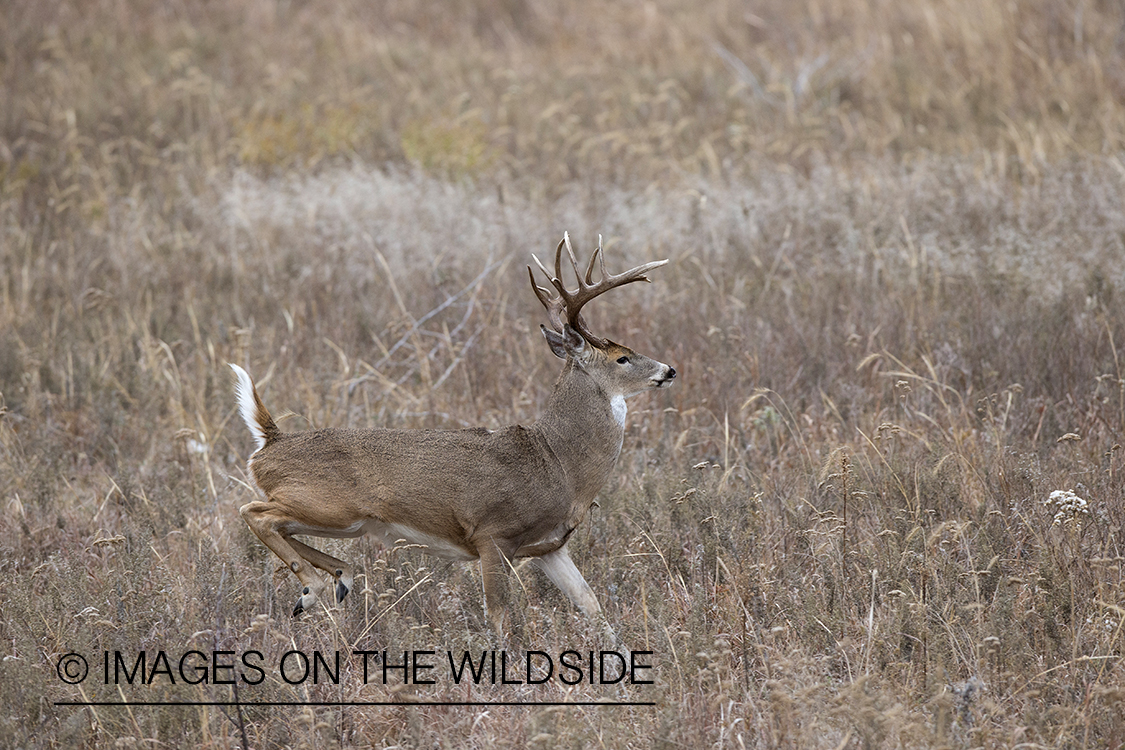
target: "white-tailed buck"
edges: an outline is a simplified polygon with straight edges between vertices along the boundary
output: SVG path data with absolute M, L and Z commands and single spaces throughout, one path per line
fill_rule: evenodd
M 293 538 L 298 535 L 343 538 L 372 534 L 390 545 L 402 538 L 446 559 L 480 561 L 486 611 L 491 626 L 503 636 L 505 609 L 505 570 L 515 558 L 528 557 L 588 616 L 600 613 L 599 602 L 568 554 L 566 541 L 584 519 L 616 462 L 623 442 L 627 397 L 672 384 L 675 369 L 591 333 L 579 311 L 586 303 L 614 287 L 648 279 L 644 273 L 668 261 L 650 262 L 618 275 L 606 274 L 600 243 L 582 277 L 566 234 L 557 247 L 553 276 L 534 258 L 559 295 L 538 287 L 529 266 L 534 293 L 546 308 L 554 331 L 540 326 L 552 352 L 566 362 L 543 414 L 530 426 L 513 425 L 494 431 L 481 428 L 450 431 L 377 429 L 317 429 L 292 433 L 281 432 L 267 410 L 246 371 L 234 364 L 239 411 L 258 444 L 248 463 L 253 480 L 266 499 L 247 503 L 239 511 L 253 532 L 298 576 L 304 588 L 293 610 L 294 616 L 313 606 L 327 585 L 315 567 L 334 577 L 336 600 L 343 600 L 353 585 L 353 567 Z M 577 291 L 568 291 L 562 281 L 561 258 L 564 246 L 579 282 Z M 594 258 L 600 259 L 600 281 L 592 281 Z

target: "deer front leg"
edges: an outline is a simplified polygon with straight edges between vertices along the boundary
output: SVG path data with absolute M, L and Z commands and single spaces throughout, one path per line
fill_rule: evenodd
M 566 544 L 552 552 L 533 559 L 533 563 L 585 614 L 590 617 L 596 617 L 602 610 L 592 590 L 570 557 Z
M 240 507 L 240 514 L 257 537 L 287 565 L 303 584 L 303 590 L 293 610 L 293 617 L 314 606 L 325 585 L 321 577 L 314 572 L 312 564 L 303 558 L 294 545 L 299 545 L 307 549 L 313 549 L 283 535 L 277 528 L 287 519 L 274 503 L 263 501 L 254 501 Z
M 507 571 L 510 567 L 507 556 L 490 538 L 477 546 L 482 578 L 485 612 L 491 626 L 501 640 L 505 639 L 505 622 L 507 611 Z
M 622 646 L 621 639 L 602 611 L 594 593 L 570 557 L 565 544 L 557 550 L 533 559 L 534 564 L 589 618 L 600 622 L 606 635 L 616 648 Z

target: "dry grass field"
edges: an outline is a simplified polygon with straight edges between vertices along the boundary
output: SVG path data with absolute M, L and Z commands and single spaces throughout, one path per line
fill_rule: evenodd
M 0 8 L 0 747 L 1121 748 L 1125 740 L 1125 7 L 1111 0 L 814 0 L 434 1 L 284 0 L 8 0 Z M 527 284 L 525 264 L 549 255 L 566 230 L 583 256 L 602 234 L 612 270 L 669 257 L 650 285 L 632 285 L 590 305 L 594 329 L 678 368 L 675 387 L 632 399 L 619 466 L 570 548 L 628 650 L 649 652 L 651 684 L 458 684 L 436 667 L 432 686 L 364 670 L 353 651 L 434 652 L 427 659 L 506 648 L 512 657 L 615 649 L 539 572 L 520 567 L 511 578 L 518 638 L 499 646 L 487 630 L 477 569 L 366 541 L 325 541 L 323 548 L 357 565 L 357 590 L 341 605 L 289 617 L 299 584 L 246 528 L 236 509 L 253 498 L 244 462 L 254 445 L 235 411 L 228 361 L 247 366 L 284 430 L 323 426 L 490 427 L 534 421 L 560 368 L 536 328 L 547 319 Z M 287 652 L 343 658 L 334 679 L 286 679 L 277 666 Z M 126 701 L 164 705 L 59 705 Z

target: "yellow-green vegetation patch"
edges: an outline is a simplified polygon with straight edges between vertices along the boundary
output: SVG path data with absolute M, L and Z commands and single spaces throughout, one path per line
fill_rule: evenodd
M 453 179 L 474 175 L 491 168 L 498 159 L 498 152 L 488 141 L 488 130 L 476 112 L 458 117 L 455 121 L 431 121 L 415 120 L 406 123 L 402 130 L 401 141 L 403 156 L 426 171 Z
M 380 112 L 376 107 L 359 104 L 342 105 L 336 104 L 316 105 L 309 103 L 303 103 L 293 108 L 270 112 L 254 112 L 236 120 L 234 126 L 238 147 L 237 154 L 241 162 L 249 166 L 272 167 L 314 166 L 324 159 L 355 154 L 366 146 L 366 141 L 374 140 L 382 125 Z

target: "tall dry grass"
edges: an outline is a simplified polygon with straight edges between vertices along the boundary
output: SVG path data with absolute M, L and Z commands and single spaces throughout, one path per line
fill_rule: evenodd
M 9 3 L 0 34 L 0 568 L 6 576 L 0 619 L 0 735 L 5 746 L 342 746 L 1119 747 L 1124 737 L 1121 430 L 1125 429 L 1123 129 L 1123 10 L 1113 2 L 717 3 L 494 3 L 254 3 Z M 63 684 L 54 671 L 59 655 L 108 651 L 261 650 L 270 662 L 287 650 L 490 648 L 475 570 L 364 542 L 326 544 L 364 574 L 346 606 L 288 619 L 296 584 L 246 529 L 235 509 L 251 497 L 243 464 L 251 445 L 235 413 L 225 362 L 246 363 L 284 426 L 488 427 L 535 419 L 558 368 L 535 330 L 542 317 L 522 270 L 532 252 L 547 253 L 565 229 L 585 253 L 600 232 L 614 268 L 667 256 L 651 287 L 622 289 L 590 310 L 594 328 L 678 368 L 676 388 L 632 401 L 622 458 L 595 514 L 573 539 L 574 556 L 630 648 L 654 651 L 656 685 L 627 688 L 474 687 L 472 700 L 657 700 L 655 708 L 310 708 L 56 707 L 63 700 L 231 700 L 229 686 Z M 512 586 L 526 649 L 600 648 L 601 639 L 550 585 L 523 569 Z M 365 686 L 350 663 L 339 686 L 293 687 L 274 679 L 240 694 L 242 700 L 465 700 L 464 689 Z M 1063 504 L 1054 491 L 1072 491 L 1088 505 Z

